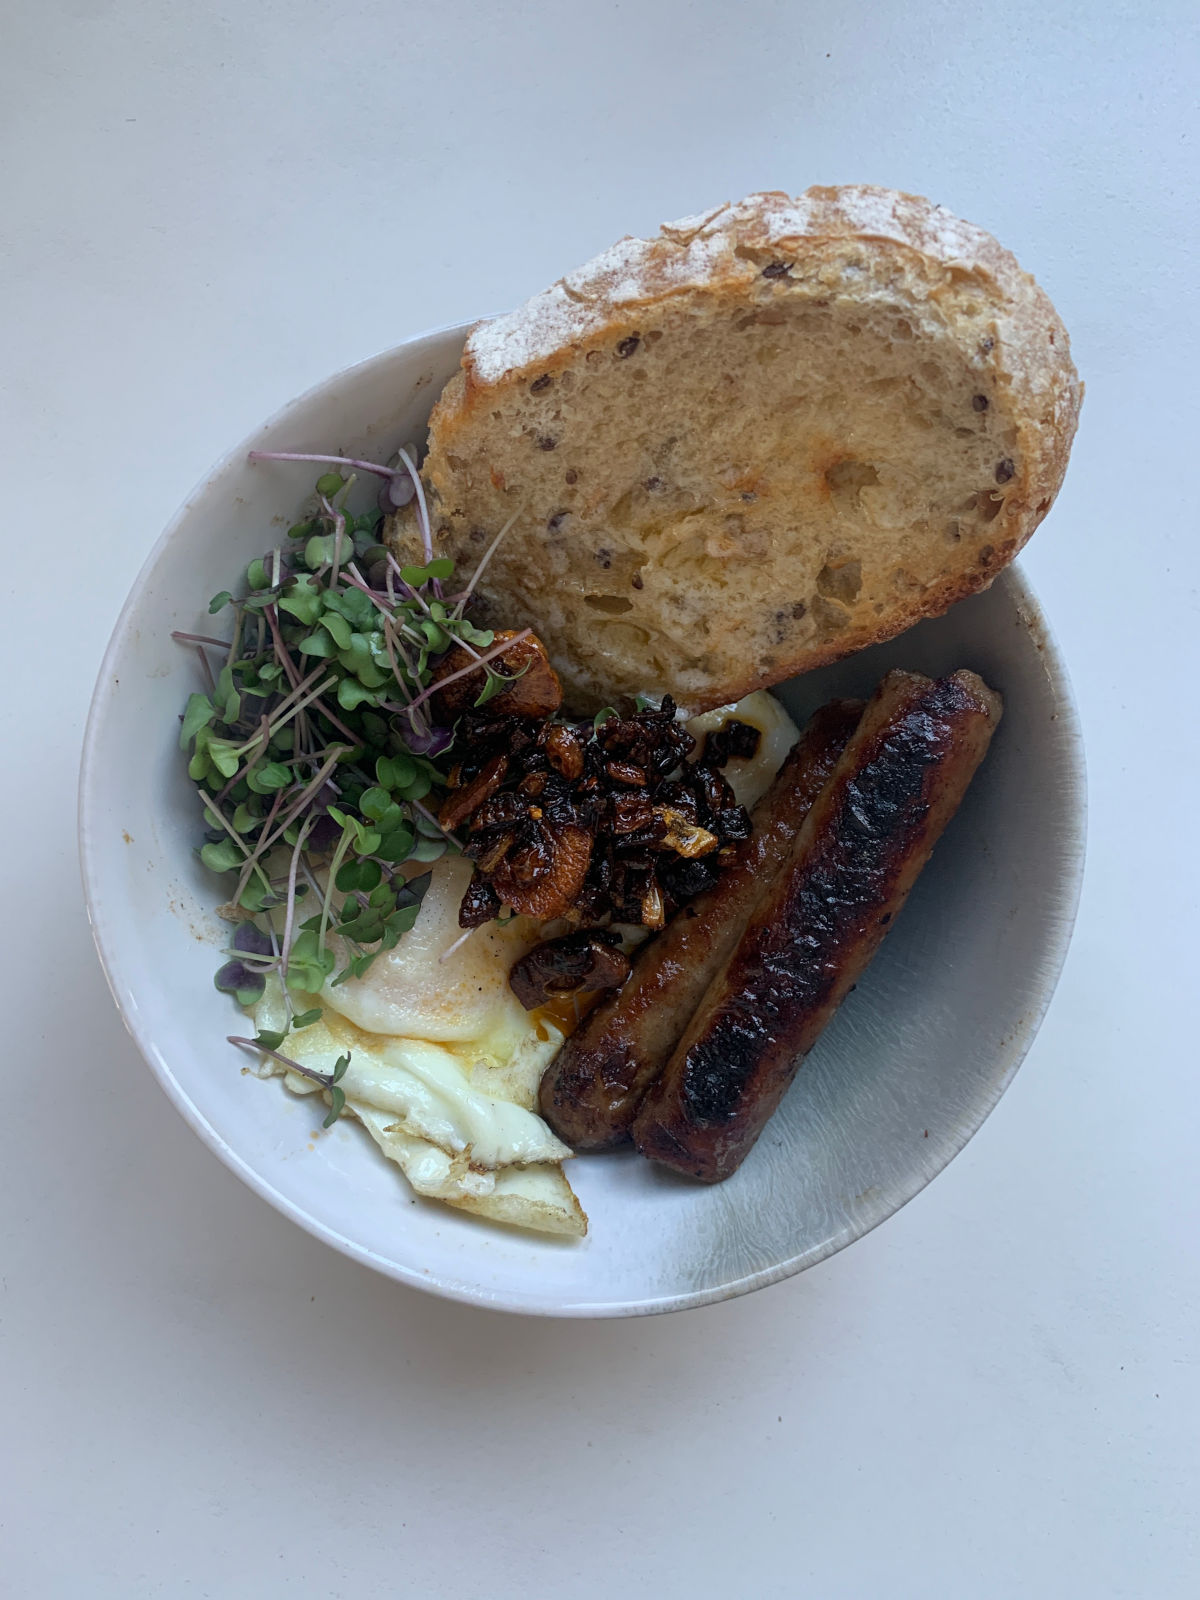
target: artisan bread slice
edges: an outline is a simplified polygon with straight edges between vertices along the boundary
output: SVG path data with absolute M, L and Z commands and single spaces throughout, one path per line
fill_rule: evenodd
M 431 419 L 425 471 L 436 543 L 468 575 L 508 523 L 477 588 L 495 625 L 536 629 L 578 710 L 594 709 L 620 693 L 669 692 L 689 710 L 711 708 L 889 637 L 990 583 L 1046 515 L 1064 475 L 1082 393 L 1063 326 L 1046 296 L 991 236 L 923 199 L 876 187 L 815 188 L 796 199 L 768 192 L 665 227 L 654 240 L 627 239 L 512 313 L 476 327 Z

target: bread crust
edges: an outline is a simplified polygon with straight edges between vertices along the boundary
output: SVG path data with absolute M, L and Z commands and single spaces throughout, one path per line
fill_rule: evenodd
M 991 235 L 920 197 L 869 186 L 810 189 L 796 199 L 771 191 L 664 226 L 652 240 L 627 238 L 513 312 L 472 329 L 457 373 L 433 410 L 426 469 L 438 542 L 468 568 L 472 549 L 495 532 L 506 464 L 496 460 L 488 484 L 462 465 L 476 457 L 479 437 L 527 399 L 531 386 L 574 373 L 577 397 L 587 383 L 588 355 L 634 339 L 653 317 L 716 317 L 767 304 L 894 303 L 913 317 L 918 347 L 925 327 L 956 343 L 1017 444 L 996 471 L 1004 493 L 987 541 L 969 553 L 947 550 L 944 561 L 912 594 L 897 593 L 880 615 L 848 603 L 837 630 L 786 643 L 768 660 L 751 658 L 712 675 L 656 684 L 648 664 L 645 687 L 670 690 L 694 711 L 720 705 L 893 636 L 989 584 L 1022 547 L 1049 510 L 1063 480 L 1083 396 L 1065 328 L 1044 292 Z M 583 664 L 587 640 L 550 649 L 571 698 L 583 705 L 599 695 Z M 506 615 L 501 565 L 494 565 L 488 593 L 501 623 L 521 624 L 537 618 Z M 525 541 L 533 563 L 542 524 L 509 535 Z

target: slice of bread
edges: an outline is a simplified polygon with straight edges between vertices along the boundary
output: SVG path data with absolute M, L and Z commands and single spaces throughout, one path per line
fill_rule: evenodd
M 716 706 L 889 637 L 990 583 L 1043 519 L 1062 481 L 1083 395 L 1062 323 L 1044 293 L 991 236 L 923 199 L 874 187 L 813 188 L 797 199 L 768 192 L 665 227 L 654 240 L 627 239 L 515 311 L 471 330 L 461 364 L 432 414 L 425 471 L 437 547 L 469 575 L 497 533 L 514 516 L 478 587 L 495 626 L 532 626 L 545 643 L 573 707 L 589 711 L 621 694 L 669 692 L 692 711 Z

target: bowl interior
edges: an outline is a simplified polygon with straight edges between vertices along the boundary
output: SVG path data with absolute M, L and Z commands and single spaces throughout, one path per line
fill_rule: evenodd
M 194 659 L 169 637 L 172 629 L 208 632 L 207 601 L 288 526 L 312 487 L 311 467 L 246 462 L 249 448 L 336 451 L 379 458 L 421 433 L 433 400 L 457 365 L 465 329 L 454 328 L 415 340 L 330 380 L 289 406 L 213 471 L 159 541 L 126 604 L 100 673 L 86 739 L 81 787 L 81 844 L 89 912 L 110 984 L 130 1031 L 176 1105 L 204 1139 L 251 1186 L 316 1235 L 400 1280 L 477 1303 L 551 1314 L 616 1315 L 676 1308 L 742 1293 L 807 1266 L 854 1240 L 900 1207 L 953 1157 L 992 1109 L 1028 1047 L 1057 979 L 1076 906 L 1082 858 L 1083 798 L 1079 736 L 1066 679 L 1034 601 L 1018 572 L 899 638 L 778 690 L 798 719 L 833 694 L 867 693 L 891 665 L 938 674 L 969 665 L 1005 694 L 1006 714 L 984 766 L 880 954 L 812 1053 L 752 1156 L 727 1184 L 705 1189 L 673 1178 L 630 1154 L 576 1159 L 570 1173 L 592 1225 L 586 1242 L 567 1245 L 485 1224 L 415 1198 L 358 1128 L 346 1122 L 321 1135 L 310 1105 L 248 1075 L 224 1039 L 238 1015 L 211 984 L 222 930 L 213 912 L 213 882 L 193 858 L 200 814 L 176 748 L 177 717 L 198 673 Z

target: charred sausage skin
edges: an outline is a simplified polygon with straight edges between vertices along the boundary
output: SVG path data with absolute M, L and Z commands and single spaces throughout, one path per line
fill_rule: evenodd
M 622 989 L 594 1008 L 544 1073 L 540 1089 L 540 1112 L 558 1136 L 577 1150 L 601 1150 L 628 1142 L 632 1121 L 644 1094 L 667 1059 L 712 980 L 735 947 L 756 905 L 788 858 L 810 806 L 826 782 L 862 713 L 861 701 L 833 701 L 812 716 L 754 814 L 752 836 L 738 845 L 718 884 L 682 910 L 656 939 L 642 949 Z
M 749 1152 L 793 1078 L 801 1060 L 863 971 L 900 910 L 942 831 L 956 810 L 987 748 L 1001 714 L 1001 699 L 973 673 L 962 670 L 935 682 L 915 674 L 894 671 L 885 677 L 804 824 L 789 866 L 757 908 L 737 949 L 714 979 L 661 1075 L 643 1100 L 632 1130 L 642 1154 L 704 1182 L 718 1182 L 734 1172 Z

